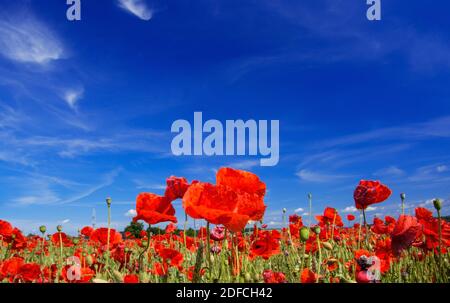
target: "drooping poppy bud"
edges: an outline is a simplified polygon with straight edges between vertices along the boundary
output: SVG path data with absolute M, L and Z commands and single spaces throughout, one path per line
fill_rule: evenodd
M 441 210 L 442 206 L 442 201 L 439 199 L 434 199 L 433 202 L 433 204 L 435 208 L 438 212 Z
M 300 230 L 300 239 L 304 242 L 306 242 L 309 238 L 309 232 L 310 232 L 308 227 L 302 227 Z
M 320 226 L 316 226 L 315 228 L 314 226 L 314 231 L 317 235 L 320 234 L 321 230 Z

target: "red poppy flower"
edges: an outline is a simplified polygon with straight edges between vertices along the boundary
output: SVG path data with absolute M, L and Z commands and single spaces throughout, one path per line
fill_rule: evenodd
M 177 224 L 177 220 L 175 216 L 175 210 L 172 205 L 170 200 L 168 198 L 151 193 L 142 193 L 138 195 L 136 202 L 136 208 L 137 216 L 133 218 L 133 221 L 143 220 L 144 221 L 151 225 L 159 223 L 164 222 L 170 221 Z
M 386 186 L 382 184 L 378 181 L 371 181 L 361 180 L 359 184 L 356 188 L 354 192 L 354 196 L 355 204 L 357 209 L 366 209 L 370 205 L 383 202 L 388 199 L 391 194 L 391 190 Z
M 351 221 L 355 220 L 355 216 L 351 214 L 348 214 L 347 216 L 347 220 L 350 221 Z
M 293 214 L 295 215 L 290 215 L 289 218 L 289 223 L 303 225 L 302 221 L 302 217 L 297 215 L 298 214 Z
M 425 244 L 424 248 L 431 250 L 439 248 L 439 220 L 433 217 L 432 212 L 424 208 L 419 207 L 415 209 L 416 216 L 422 226 L 423 233 L 425 236 Z M 450 224 L 444 220 L 441 221 L 442 249 L 445 254 L 445 247 L 450 246 Z
M 304 268 L 301 274 L 301 283 L 315 283 L 317 279 L 317 274 L 316 274 L 309 269 L 310 268 Z
M 25 264 L 21 266 L 17 275 L 17 277 L 21 280 L 25 282 L 31 282 L 35 281 L 39 279 L 41 274 L 40 265 L 39 265 L 35 263 L 28 263 L 30 264 Z
M 189 267 L 186 273 L 187 277 L 189 281 L 192 281 L 194 276 L 195 266 L 190 266 L 192 267 Z M 203 276 L 205 274 L 206 270 L 203 268 L 201 268 L 199 274 L 201 276 Z
M 184 258 L 182 254 L 178 251 L 173 249 L 165 248 L 163 248 L 158 250 L 158 254 L 160 255 L 163 260 L 163 264 L 165 265 L 169 264 L 168 265 L 176 267 L 180 270 L 182 270 L 182 265 Z
M 224 239 L 225 233 L 225 228 L 222 226 L 216 226 L 211 230 L 210 234 L 210 238 L 215 241 L 221 241 Z
M 124 277 L 124 283 L 132 284 L 137 283 L 139 283 L 139 277 L 135 274 L 129 274 Z
M 182 177 L 180 177 L 170 176 L 166 181 L 167 186 L 165 192 L 164 196 L 170 201 L 172 201 L 183 197 L 185 193 L 189 187 L 189 184 L 186 178 Z
M 320 221 L 319 222 L 319 226 L 326 226 L 335 224 L 334 225 L 342 228 L 343 224 L 342 219 L 335 208 L 327 207 L 324 211 L 324 215 L 322 216 L 316 216 L 316 220 Z
M 285 283 L 287 282 L 285 274 L 281 272 L 274 272 L 271 270 L 267 270 L 269 269 L 263 271 L 263 278 L 265 283 Z
M 397 221 L 397 223 L 391 235 L 392 243 L 392 248 L 395 255 L 398 256 L 401 252 L 403 250 L 411 246 L 415 239 L 419 236 L 421 232 L 422 226 L 418 221 L 416 217 L 405 215 L 401 215 Z
M 8 259 L 1 264 L 0 271 L 0 280 L 7 278 L 11 281 L 13 281 L 17 274 L 18 274 L 21 267 L 24 263 L 24 259 L 17 257 L 13 257 Z
M 251 173 L 239 170 L 235 170 L 230 168 L 221 168 L 216 175 L 216 185 L 205 183 L 197 183 L 190 186 L 183 198 L 183 206 L 187 214 L 196 219 L 204 219 L 213 224 L 221 224 L 232 231 L 237 232 L 243 229 L 249 220 L 257 221 L 261 220 L 264 214 L 266 206 L 264 204 L 263 199 L 265 192 L 265 184 L 259 180 L 257 176 Z
M 258 238 L 251 243 L 249 258 L 252 259 L 259 256 L 265 259 L 269 259 L 273 255 L 280 254 L 280 241 L 281 235 L 276 229 L 271 231 L 262 231 L 258 233 Z
M 91 235 L 90 240 L 98 243 L 102 245 L 107 245 L 108 241 L 108 228 L 103 227 L 94 230 Z M 114 246 L 123 240 L 121 234 L 114 229 L 110 229 L 109 232 L 109 242 L 110 246 Z
M 89 226 L 86 226 L 81 229 L 80 233 L 86 237 L 88 237 L 89 238 L 94 230 L 95 229 Z
M 175 224 L 170 223 L 166 226 L 165 231 L 165 233 L 167 234 L 174 233 L 172 232 L 176 231 L 177 227 Z
M 0 220 L 0 236 L 2 236 L 4 238 L 10 237 L 12 235 L 13 231 L 13 227 L 10 223 L 6 221 Z
M 68 247 L 73 246 L 73 244 L 69 237 L 63 232 L 58 232 L 54 234 L 53 234 L 51 238 L 52 243 L 57 246 L 61 245 L 60 244 L 60 240 L 64 247 Z

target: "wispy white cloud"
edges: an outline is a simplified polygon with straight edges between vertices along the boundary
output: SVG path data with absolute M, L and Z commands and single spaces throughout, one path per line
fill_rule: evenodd
M 396 166 L 392 166 L 384 168 L 377 170 L 374 174 L 375 176 L 390 177 L 397 177 L 405 175 L 405 171 L 404 171 Z
M 293 211 L 296 213 L 302 212 L 305 210 L 302 208 L 298 208 Z
M 342 210 L 343 213 L 354 213 L 360 211 L 354 206 L 349 206 L 343 209 Z M 372 206 L 368 206 L 365 211 L 367 212 L 371 212 L 376 210 L 379 208 Z
M 45 64 L 51 61 L 57 60 L 62 58 L 64 54 L 64 49 L 62 44 L 56 36 L 46 25 L 29 14 L 23 14 L 14 18 L 0 18 L 0 54 L 9 59 L 17 62 L 24 63 Z
M 136 16 L 141 19 L 146 21 L 150 20 L 153 16 L 153 10 L 149 8 L 144 0 L 118 0 L 118 6 L 124 10 Z
M 232 167 L 238 169 L 251 169 L 259 166 L 260 165 L 260 161 L 258 160 L 244 160 L 242 161 L 236 161 L 228 164 L 227 166 Z
M 76 110 L 78 101 L 83 97 L 84 92 L 84 88 L 79 88 L 75 89 L 69 89 L 64 92 L 63 97 L 64 100 L 68 105 L 71 109 Z
M 301 181 L 319 183 L 335 182 L 343 179 L 348 178 L 348 176 L 333 174 L 324 173 L 312 171 L 307 169 L 302 169 L 296 174 L 300 179 Z
M 135 217 L 137 214 L 136 210 L 134 209 L 129 209 L 124 215 L 127 217 Z

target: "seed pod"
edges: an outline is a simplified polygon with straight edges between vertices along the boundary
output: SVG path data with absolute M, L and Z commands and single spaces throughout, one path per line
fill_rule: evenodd
M 317 235 L 320 234 L 321 230 L 320 226 L 316 226 L 315 228 L 314 226 L 314 231 Z
M 244 278 L 245 276 L 245 281 L 246 283 L 250 283 L 252 282 L 252 278 L 250 274 L 251 273 L 245 273 L 245 274 Z
M 114 270 L 113 273 L 113 277 L 116 283 L 117 282 L 122 283 L 124 279 L 123 275 L 117 270 Z
M 92 256 L 90 255 L 89 254 L 86 258 L 86 261 L 89 266 L 93 266 L 92 265 L 94 261 Z
M 62 226 L 60 225 L 59 224 L 56 228 L 58 232 L 61 232 L 62 230 Z
M 40 232 L 43 234 L 46 232 L 46 226 L 43 225 L 39 227 Z
M 306 242 L 309 238 L 309 228 L 307 227 L 302 227 L 300 230 L 300 239 L 304 242 Z
M 439 211 L 441 210 L 442 206 L 442 201 L 439 199 L 434 199 L 433 202 L 433 204 L 436 210 Z
M 106 201 L 107 206 L 110 206 L 111 204 L 112 199 L 109 197 L 108 198 L 107 196 Z
M 322 246 L 326 249 L 328 250 L 332 250 L 333 247 L 331 243 L 327 242 L 322 242 Z

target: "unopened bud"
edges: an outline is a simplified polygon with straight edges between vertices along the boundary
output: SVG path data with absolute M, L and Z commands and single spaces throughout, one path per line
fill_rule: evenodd
M 107 206 L 110 206 L 111 204 L 112 199 L 109 197 L 107 197 L 106 200 Z
M 400 197 L 403 202 L 406 198 L 406 194 L 405 193 L 401 193 L 400 196 Z
M 333 248 L 331 243 L 327 242 L 323 242 L 322 245 L 325 249 L 329 250 L 333 250 L 331 249 Z
M 308 227 L 302 227 L 300 230 L 300 239 L 304 242 L 306 242 L 309 238 L 309 233 L 310 231 Z
M 433 204 L 435 208 L 438 212 L 441 210 L 442 206 L 442 201 L 439 199 L 434 199 L 433 202 Z
M 43 234 L 45 234 L 46 230 L 46 226 L 43 225 L 39 227 L 40 232 Z
M 56 228 L 58 232 L 61 232 L 63 228 L 61 225 L 58 225 Z
M 315 228 L 314 226 L 314 231 L 316 234 L 320 234 L 321 230 L 322 229 L 318 226 L 316 226 Z

